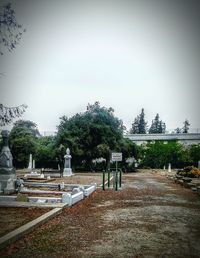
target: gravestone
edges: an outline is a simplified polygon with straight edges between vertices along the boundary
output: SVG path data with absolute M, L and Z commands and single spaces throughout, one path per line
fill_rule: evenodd
M 198 162 L 198 169 L 200 169 L 200 159 Z
M 4 130 L 1 132 L 3 141 L 3 146 L 2 150 L 0 154 L 0 176 L 1 190 L 5 193 L 11 193 L 15 191 L 15 187 L 16 175 L 15 168 L 14 170 L 12 161 L 13 159 L 8 145 L 8 141 L 9 135 L 7 130 Z
M 169 163 L 168 166 L 168 172 L 171 172 L 171 163 Z
M 35 168 L 35 160 L 33 158 L 33 166 L 32 167 L 34 171 Z
M 32 154 L 30 154 L 29 158 L 29 162 L 28 169 L 31 170 L 32 170 Z
M 74 175 L 72 173 L 71 164 L 71 160 L 72 156 L 70 154 L 70 149 L 68 148 L 67 147 L 66 154 L 64 157 L 65 160 L 64 165 L 63 175 L 64 177 L 66 176 L 70 176 Z

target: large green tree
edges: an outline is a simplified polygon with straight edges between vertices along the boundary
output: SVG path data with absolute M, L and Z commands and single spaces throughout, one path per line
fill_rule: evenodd
M 86 169 L 92 169 L 92 161 L 93 159 L 102 157 L 106 159 L 106 166 L 108 166 L 111 151 L 119 150 L 119 144 L 123 137 L 123 130 L 125 129 L 121 120 L 114 116 L 114 110 L 111 108 L 101 107 L 98 101 L 93 104 L 88 104 L 87 109 L 84 113 L 77 114 L 70 118 L 68 118 L 65 116 L 61 117 L 60 125 L 58 127 L 58 131 L 56 139 L 57 147 L 63 153 L 63 146 L 70 148 L 73 155 L 73 164 L 77 166 L 81 164 L 85 166 Z
M 37 132 L 38 132 L 37 125 L 34 123 L 30 121 L 22 120 L 18 120 L 20 121 L 15 122 L 13 127 L 10 133 L 10 146 L 13 157 L 13 162 L 15 167 L 23 168 L 28 166 L 29 154 L 35 154 L 36 150 Z

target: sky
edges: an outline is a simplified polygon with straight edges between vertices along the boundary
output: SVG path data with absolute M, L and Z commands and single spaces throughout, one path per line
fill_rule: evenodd
M 0 70 L 3 74 L 0 78 L 0 102 L 7 106 L 15 106 L 25 103 L 28 107 L 22 118 L 36 123 L 40 131 L 55 131 L 60 117 L 64 115 L 71 117 L 77 113 L 86 111 L 87 104 L 99 101 L 102 106 L 114 108 L 116 116 L 123 120 L 125 126 L 129 130 L 134 119 L 144 107 L 145 115 L 149 127 L 157 112 L 166 124 L 168 131 L 183 126 L 184 119 L 188 119 L 192 128 L 200 128 L 200 97 L 200 29 L 200 1 L 186 0 L 98 0 L 47 0 L 17 0 L 11 2 L 16 13 L 17 21 L 25 27 L 26 31 L 16 49 L 11 53 L 4 51 L 4 55 L 0 57 Z M 0 0 L 1 5 L 5 3 L 5 0 Z

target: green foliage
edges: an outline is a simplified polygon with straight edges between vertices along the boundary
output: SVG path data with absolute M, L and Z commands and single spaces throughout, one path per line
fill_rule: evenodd
M 144 110 L 142 107 L 141 113 L 135 118 L 131 128 L 130 131 L 130 133 L 135 134 L 146 134 L 147 126 L 147 122 L 145 121 L 145 117 Z
M 191 145 L 189 151 L 190 157 L 194 166 L 198 167 L 198 162 L 200 159 L 200 144 L 193 144 L 195 145 Z
M 29 130 L 25 128 L 19 128 L 15 127 L 11 130 L 10 137 L 10 146 L 11 152 L 13 156 L 13 162 L 14 166 L 22 168 L 27 167 L 28 165 L 29 153 L 35 154 L 36 142 L 35 136 L 31 134 Z
M 58 162 L 58 158 L 56 158 L 56 153 L 54 147 L 54 137 L 52 136 L 46 136 L 44 137 L 40 137 L 36 139 L 36 146 L 35 153 L 34 157 L 36 162 L 36 167 L 43 168 L 57 168 Z
M 166 144 L 165 142 L 161 141 L 157 141 L 154 143 L 148 143 L 144 152 L 144 156 L 142 161 L 141 166 L 147 166 L 153 168 L 163 168 L 163 166 L 169 164 L 167 163 L 171 163 L 173 167 L 183 167 L 187 165 L 191 164 L 192 161 L 189 152 L 189 150 L 182 145 L 178 143 L 175 141 L 170 141 Z
M 39 130 L 37 128 L 37 124 L 36 124 L 33 122 L 29 120 L 19 120 L 14 123 L 14 127 L 21 128 L 23 128 L 28 129 L 28 130 L 32 135 L 36 137 L 40 136 Z
M 58 151 L 61 145 L 70 148 L 73 156 L 73 164 L 76 166 L 81 164 L 87 169 L 92 170 L 92 160 L 98 158 L 102 157 L 106 159 L 106 166 L 108 166 L 111 151 L 118 149 L 119 143 L 123 138 L 123 132 L 124 128 L 123 124 L 121 120 L 114 116 L 114 110 L 111 108 L 101 107 L 98 101 L 92 105 L 88 104 L 87 109 L 84 113 L 77 114 L 70 118 L 69 119 L 65 116 L 61 117 L 61 121 L 58 127 L 58 133 L 56 138 L 57 150 Z
M 162 122 L 162 120 L 160 120 L 159 115 L 157 112 L 155 119 L 153 120 L 150 128 L 149 131 L 150 134 L 161 133 L 165 133 L 166 127 L 165 123 Z
M 36 148 L 36 132 L 38 131 L 35 123 L 28 121 L 18 120 L 14 125 L 11 131 L 10 136 L 10 146 L 13 157 L 13 162 L 14 166 L 22 168 L 28 166 L 29 155 L 30 153 L 35 154 Z

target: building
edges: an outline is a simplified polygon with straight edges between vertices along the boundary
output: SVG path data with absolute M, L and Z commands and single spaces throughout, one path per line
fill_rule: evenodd
M 160 141 L 169 142 L 167 141 L 175 140 L 185 145 L 200 144 L 200 133 L 181 133 L 179 134 L 174 133 L 170 134 L 128 134 L 124 135 L 124 138 L 127 138 L 131 140 L 138 145 L 145 144 L 149 142 Z

